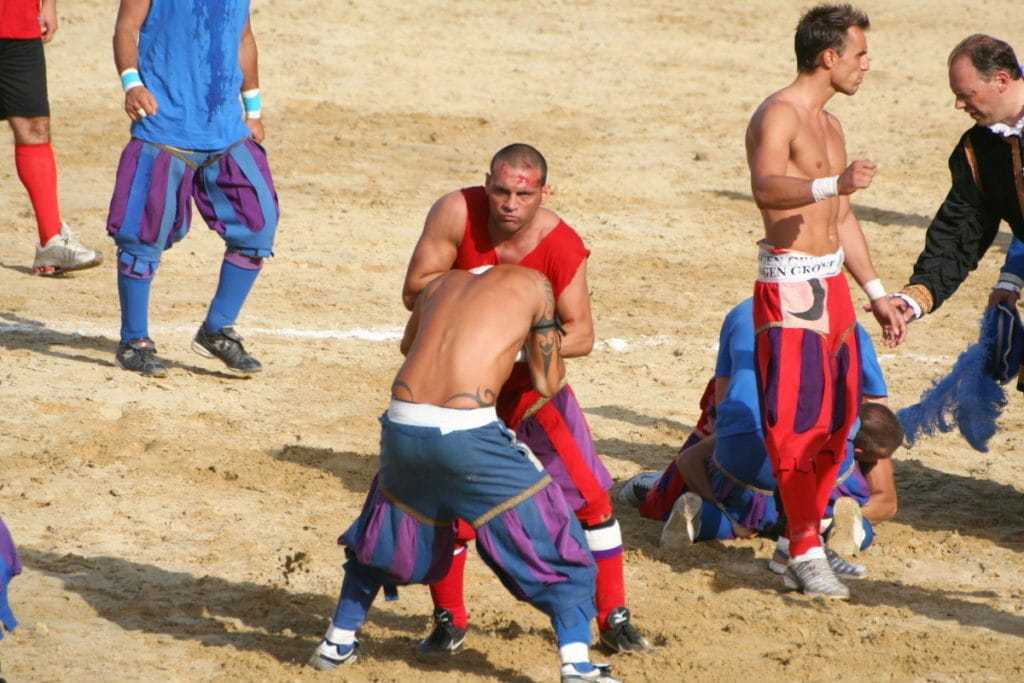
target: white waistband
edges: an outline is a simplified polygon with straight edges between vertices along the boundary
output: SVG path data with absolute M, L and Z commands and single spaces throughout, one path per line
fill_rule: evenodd
M 496 409 L 492 407 L 473 409 L 461 409 L 447 408 L 434 405 L 407 402 L 392 398 L 387 413 L 389 419 L 396 423 L 413 426 L 434 427 L 438 428 L 444 433 L 473 429 L 489 424 L 498 420 Z
M 844 261 L 844 252 L 841 246 L 836 253 L 817 256 L 800 252 L 790 251 L 774 252 L 769 244 L 760 243 L 758 282 L 793 282 L 835 276 L 842 272 Z

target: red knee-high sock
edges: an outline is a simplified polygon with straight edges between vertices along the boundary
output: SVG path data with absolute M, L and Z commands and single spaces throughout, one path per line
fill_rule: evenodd
M 59 233 L 62 223 L 59 209 L 56 164 L 51 143 L 43 144 L 15 144 L 15 158 L 18 175 L 27 191 L 35 213 L 40 244 L 44 245 L 53 237 Z
M 612 556 L 599 558 L 595 556 L 597 568 L 595 600 L 598 612 L 598 624 L 600 630 L 608 630 L 608 615 L 614 608 L 626 606 L 624 575 L 623 553 L 621 546 L 618 553 Z
M 778 486 L 787 518 L 787 533 L 790 543 L 790 557 L 797 557 L 820 544 L 818 536 L 820 524 L 820 515 L 818 511 L 817 490 L 819 482 L 815 472 L 792 469 L 777 472 Z
M 620 528 L 616 520 L 612 518 L 593 526 L 583 523 L 585 536 L 597 568 L 595 599 L 598 615 L 598 625 L 600 630 L 608 630 L 608 614 L 617 607 L 626 607 L 622 541 Z
M 456 547 L 450 570 L 446 576 L 436 583 L 430 584 L 429 587 L 434 606 L 443 608 L 452 613 L 452 623 L 459 628 L 466 629 L 468 622 L 468 616 L 464 596 L 464 578 L 468 547 L 460 542 Z

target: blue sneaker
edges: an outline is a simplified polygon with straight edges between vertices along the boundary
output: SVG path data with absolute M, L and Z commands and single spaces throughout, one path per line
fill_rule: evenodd
M 343 665 L 351 665 L 358 661 L 358 642 L 348 645 L 341 645 L 329 642 L 325 638 L 318 646 L 306 664 L 313 669 L 324 671 L 333 670 Z

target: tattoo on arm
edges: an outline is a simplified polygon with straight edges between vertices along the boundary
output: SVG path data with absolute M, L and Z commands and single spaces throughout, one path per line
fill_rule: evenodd
M 465 398 L 475 401 L 480 408 L 495 406 L 496 393 L 489 389 L 482 390 L 478 387 L 476 394 L 466 393 L 456 393 L 446 398 L 444 402 L 446 404 L 456 399 Z
M 552 288 L 549 281 L 544 279 L 545 305 L 540 319 L 531 326 L 530 332 L 542 336 L 539 344 L 542 354 L 544 371 L 547 373 L 553 360 L 553 353 L 560 340 L 560 335 L 566 335 L 565 331 L 555 312 L 555 302 Z

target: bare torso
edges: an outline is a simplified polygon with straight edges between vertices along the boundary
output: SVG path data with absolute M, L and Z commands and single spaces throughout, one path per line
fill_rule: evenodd
M 784 176 L 795 179 L 813 179 L 842 174 L 847 164 L 844 137 L 839 121 L 829 113 L 806 102 L 791 86 L 778 92 L 764 101 L 752 118 L 747 134 L 747 147 L 753 182 L 774 176 Z M 839 248 L 838 220 L 840 205 L 839 196 L 821 201 L 788 208 L 782 203 L 765 202 L 759 204 L 765 228 L 765 239 L 770 245 L 816 255 L 836 252 Z
M 553 319 L 553 301 L 547 281 L 541 274 L 529 269 L 511 266 L 498 266 L 481 275 L 474 275 L 464 271 L 452 271 L 424 291 L 410 321 L 415 337 L 410 341 L 407 329 L 407 359 L 397 374 L 392 387 L 392 397 L 405 401 L 468 409 L 494 405 L 500 388 L 509 375 L 517 354 L 524 344 L 534 323 L 545 315 L 545 306 Z

